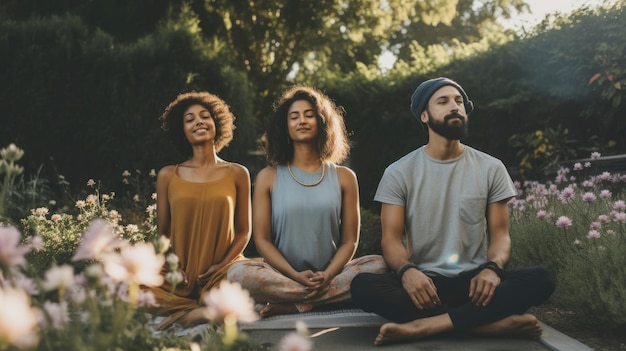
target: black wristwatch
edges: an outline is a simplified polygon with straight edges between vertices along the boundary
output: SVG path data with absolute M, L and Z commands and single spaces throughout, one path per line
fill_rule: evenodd
M 497 262 L 493 261 L 488 261 L 484 264 L 483 269 L 489 269 L 495 272 L 498 276 L 501 280 L 504 272 L 503 266 L 502 268 Z
M 399 279 L 401 279 L 405 272 L 409 269 L 414 268 L 418 270 L 419 270 L 419 267 L 416 265 L 412 263 L 407 263 L 409 264 L 406 264 L 399 269 L 396 274 L 401 278 Z

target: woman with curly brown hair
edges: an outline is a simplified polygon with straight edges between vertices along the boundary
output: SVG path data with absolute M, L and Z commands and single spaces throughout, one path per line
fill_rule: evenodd
M 160 330 L 174 323 L 188 326 L 206 321 L 200 300 L 203 294 L 219 284 L 233 262 L 244 258 L 243 251 L 249 241 L 251 224 L 250 177 L 248 169 L 242 165 L 225 161 L 217 156 L 218 152 L 232 140 L 235 119 L 228 106 L 221 98 L 207 92 L 191 92 L 180 95 L 168 105 L 160 118 L 174 144 L 189 158 L 180 164 L 164 166 L 157 175 L 157 230 L 159 234 L 169 238 L 172 252 L 178 256 L 180 271 L 184 280 L 173 290 L 167 282 L 159 288 L 151 289 L 160 305 L 162 314 L 169 315 L 159 326 Z
M 335 105 L 327 96 L 315 89 L 304 86 L 296 86 L 284 92 L 278 101 L 264 137 L 264 145 L 269 166 L 261 170 L 256 179 L 253 200 L 253 235 L 255 247 L 264 260 L 248 260 L 235 263 L 228 272 L 228 279 L 242 284 L 256 301 L 260 316 L 303 312 L 323 306 L 347 302 L 351 299 L 349 287 L 353 276 L 362 272 L 385 272 L 386 266 L 381 256 L 371 255 L 352 260 L 358 245 L 360 226 L 360 217 L 357 178 L 351 169 L 339 165 L 348 155 L 349 145 L 343 118 L 343 110 Z

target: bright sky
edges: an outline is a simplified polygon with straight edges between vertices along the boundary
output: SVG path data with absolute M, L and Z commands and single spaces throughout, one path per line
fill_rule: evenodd
M 557 12 L 568 13 L 583 6 L 594 7 L 604 3 L 609 3 L 614 0 L 525 0 L 532 12 L 531 14 L 526 14 L 518 16 L 507 21 L 510 28 L 517 29 L 525 28 L 527 29 L 531 29 L 542 20 L 544 19 L 546 14 Z M 395 61 L 395 56 L 387 52 L 380 56 L 379 63 L 383 69 L 387 69 L 391 67 Z
M 593 7 L 597 6 L 603 3 L 609 2 L 609 0 L 524 0 L 529 5 L 532 12 L 531 14 L 526 14 L 510 20 L 510 24 L 512 28 L 518 28 L 525 27 L 529 29 L 540 22 L 548 13 L 558 12 L 567 13 L 584 6 Z

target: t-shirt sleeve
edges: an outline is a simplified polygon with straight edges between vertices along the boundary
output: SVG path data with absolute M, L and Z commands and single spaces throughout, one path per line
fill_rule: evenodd
M 500 201 L 516 196 L 517 192 L 513 182 L 506 168 L 502 162 L 498 161 L 492 173 L 492 177 L 491 182 L 488 202 L 492 203 Z
M 384 173 L 378 186 L 374 199 L 374 201 L 395 205 L 406 206 L 406 187 L 399 176 L 398 172 L 394 172 L 391 168 L 387 168 Z

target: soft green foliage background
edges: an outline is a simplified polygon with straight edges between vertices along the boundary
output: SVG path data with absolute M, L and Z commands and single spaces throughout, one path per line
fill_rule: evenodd
M 389 1 L 389 8 L 380 8 L 377 1 L 325 1 L 310 9 L 291 2 L 258 1 L 252 9 L 228 1 L 176 3 L 156 2 L 144 14 L 140 1 L 72 3 L 33 0 L 0 5 L 0 112 L 0 140 L 6 145 L 12 141 L 28 151 L 23 161 L 28 171 L 42 167 L 43 176 L 65 175 L 73 188 L 92 177 L 107 179 L 118 176 L 123 169 L 159 169 L 162 165 L 181 161 L 156 119 L 177 93 L 193 90 L 208 90 L 228 101 L 237 117 L 235 139 L 221 156 L 248 166 L 253 176 L 263 164 L 262 157 L 249 154 L 258 148 L 258 138 L 273 101 L 284 87 L 299 81 L 321 88 L 346 109 L 347 124 L 354 144 L 350 164 L 360 177 L 362 206 L 371 207 L 372 194 L 385 166 L 426 140 L 409 111 L 409 97 L 420 81 L 444 74 L 462 83 L 476 106 L 467 143 L 502 159 L 515 176 L 535 177 L 549 156 L 557 153 L 562 159 L 580 157 L 592 149 L 611 155 L 625 152 L 626 105 L 623 101 L 625 80 L 626 17 L 622 0 L 605 9 L 581 9 L 568 16 L 545 22 L 531 32 L 519 36 L 502 30 L 494 22 L 496 16 L 505 16 L 524 8 L 522 2 L 491 1 L 488 13 L 475 13 L 467 0 L 456 3 L 456 17 L 446 18 L 444 8 L 424 8 L 424 2 Z M 397 52 L 399 60 L 391 71 L 381 72 L 375 61 L 383 48 Z M 536 131 L 558 131 L 540 143 L 532 137 Z M 119 22 L 120 12 L 129 20 Z M 429 31 L 414 29 L 426 25 Z M 536 150 L 548 150 L 548 156 Z

